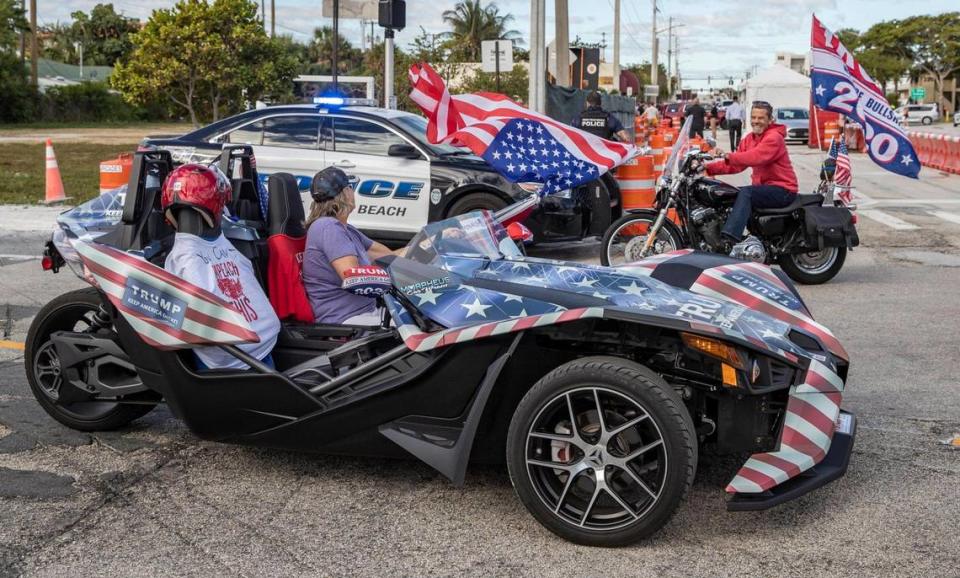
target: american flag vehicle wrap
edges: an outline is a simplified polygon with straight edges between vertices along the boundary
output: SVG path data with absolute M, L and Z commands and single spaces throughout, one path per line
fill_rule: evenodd
M 444 276 L 402 291 L 419 312 L 446 329 L 424 332 L 400 303 L 388 296 L 387 305 L 408 348 L 421 352 L 497 335 L 590 318 L 618 318 L 627 313 L 634 319 L 708 335 L 715 335 L 776 356 L 801 369 L 805 381 L 790 388 L 777 451 L 754 454 L 728 486 L 728 492 L 759 493 L 796 476 L 820 462 L 828 452 L 840 406 L 843 382 L 830 362 L 816 360 L 789 339 L 790 331 L 803 330 L 839 359 L 847 360 L 847 353 L 829 330 L 813 320 L 802 301 L 770 267 L 684 250 L 662 255 L 626 267 L 612 268 L 525 257 L 492 261 L 478 268 L 475 259 L 448 258 L 443 265 Z M 510 287 L 523 285 L 591 296 L 601 304 L 589 307 L 566 308 L 553 303 L 510 293 Z M 685 284 L 678 288 L 677 278 L 690 277 Z M 502 290 L 494 290 L 488 281 L 497 281 Z
M 182 349 L 205 345 L 218 345 L 256 343 L 259 338 L 239 312 L 222 299 L 140 258 L 99 243 L 75 241 L 74 245 L 84 265 L 86 277 L 102 290 L 124 318 L 144 341 L 150 345 L 165 350 Z
M 810 469 L 823 460 L 830 448 L 832 439 L 837 426 L 844 383 L 832 368 L 816 360 L 812 360 L 802 384 L 791 387 L 784 421 L 777 451 L 753 454 L 727 486 L 726 491 L 730 493 L 761 493 Z

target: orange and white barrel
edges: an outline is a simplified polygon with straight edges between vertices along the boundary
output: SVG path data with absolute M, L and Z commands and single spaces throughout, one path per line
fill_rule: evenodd
M 655 133 L 650 138 L 651 155 L 653 159 L 654 167 L 653 166 L 655 180 L 663 173 L 663 167 L 665 160 L 666 149 L 664 136 L 659 133 Z
M 100 165 L 100 193 L 103 194 L 128 184 L 132 168 L 133 155 L 129 153 L 123 153 L 116 158 L 101 162 Z
M 644 155 L 632 158 L 619 167 L 617 171 L 617 180 L 621 191 L 622 207 L 625 210 L 653 207 L 655 196 L 654 161 L 653 155 Z
M 840 130 L 839 123 L 830 121 L 824 124 L 824 132 L 822 142 L 822 150 L 828 150 L 833 139 L 839 142 L 840 136 Z

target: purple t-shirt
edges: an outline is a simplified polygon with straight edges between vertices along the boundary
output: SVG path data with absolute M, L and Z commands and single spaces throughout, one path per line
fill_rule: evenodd
M 303 266 L 303 280 L 317 323 L 338 324 L 353 316 L 372 311 L 377 307 L 375 298 L 359 296 L 342 289 L 342 280 L 331 264 L 334 260 L 347 256 L 354 255 L 361 266 L 371 264 L 367 252 L 373 242 L 351 225 L 342 223 L 333 217 L 322 217 L 311 223 L 307 235 Z

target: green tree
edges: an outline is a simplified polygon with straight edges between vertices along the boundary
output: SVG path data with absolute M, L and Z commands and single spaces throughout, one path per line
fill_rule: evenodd
M 242 109 L 245 102 L 289 92 L 297 63 L 281 42 L 273 41 L 267 37 L 257 15 L 257 4 L 249 0 L 181 0 L 171 9 L 155 10 L 145 27 L 133 37 L 134 48 L 129 57 L 117 63 L 111 82 L 131 103 L 148 104 L 158 95 L 185 109 L 194 125 L 198 125 L 201 118 L 214 120 Z
M 443 19 L 452 29 L 448 34 L 455 58 L 476 62 L 480 60 L 482 40 L 506 39 L 513 40 L 516 45 L 521 42 L 520 32 L 509 28 L 513 20 L 513 16 L 509 14 L 501 14 L 496 4 L 491 2 L 485 6 L 481 6 L 481 0 L 460 0 L 453 9 L 443 11 Z
M 37 95 L 33 87 L 28 82 L 27 71 L 16 51 L 19 41 L 19 33 L 28 29 L 24 14 L 15 0 L 0 0 L 0 122 L 16 122 L 30 120 L 33 116 Z
M 332 74 L 332 57 L 334 44 L 333 33 L 333 28 L 329 26 L 315 28 L 312 41 L 307 47 L 307 56 L 310 63 L 307 68 L 307 73 L 311 74 L 326 75 Z M 362 65 L 363 56 L 360 50 L 354 47 L 341 33 L 337 41 L 338 59 L 337 68 L 339 74 L 356 74 Z
M 917 16 L 906 19 L 899 23 L 903 42 L 900 47 L 903 56 L 911 60 L 917 69 L 930 76 L 934 80 L 935 100 L 942 108 L 945 101 L 943 97 L 943 85 L 946 79 L 960 70 L 960 12 L 950 12 L 934 16 Z
M 500 93 L 520 102 L 526 103 L 528 95 L 528 84 L 529 76 L 526 68 L 519 64 L 515 64 L 511 70 L 501 72 Z M 485 92 L 496 92 L 496 73 L 486 73 L 477 69 L 463 81 L 459 85 L 456 92 L 460 93 Z
M 81 11 L 74 12 L 70 15 L 74 20 L 70 28 L 72 38 L 83 44 L 84 62 L 93 65 L 112 66 L 133 48 L 131 36 L 139 30 L 139 21 L 116 13 L 113 4 L 97 4 L 89 14 Z
M 881 22 L 876 24 L 859 36 L 857 45 L 853 48 L 847 48 L 852 50 L 866 71 L 879 83 L 885 92 L 889 83 L 893 82 L 895 90 L 899 92 L 899 81 L 909 70 L 912 65 L 912 59 L 899 49 L 904 41 L 903 32 L 896 22 Z

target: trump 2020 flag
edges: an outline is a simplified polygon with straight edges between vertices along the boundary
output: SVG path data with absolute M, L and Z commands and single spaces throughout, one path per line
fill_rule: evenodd
M 814 103 L 818 108 L 842 114 L 863 125 L 868 154 L 874 162 L 892 172 L 917 179 L 920 169 L 919 159 L 906 133 L 898 123 L 897 116 L 875 82 L 834 34 L 814 16 L 812 25 L 811 38 L 812 63 L 811 68 L 811 85 Z
M 450 95 L 442 78 L 426 63 L 411 66 L 409 73 L 412 87 L 411 98 L 421 109 L 429 120 L 427 135 L 429 141 L 466 147 L 486 161 L 511 182 L 531 182 L 544 184 L 540 194 L 547 194 L 576 187 L 596 179 L 634 156 L 635 146 L 603 139 L 522 107 L 503 95 L 492 93 Z

